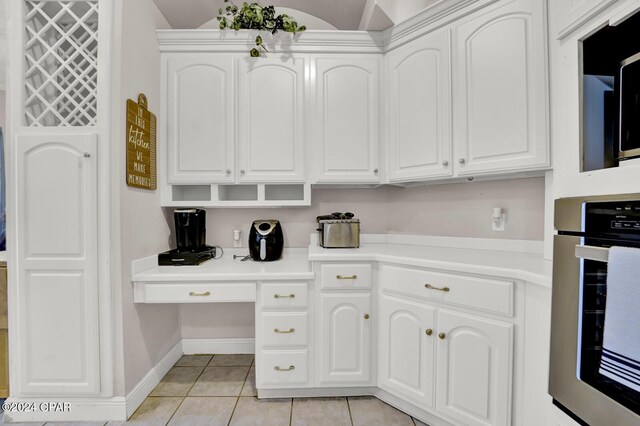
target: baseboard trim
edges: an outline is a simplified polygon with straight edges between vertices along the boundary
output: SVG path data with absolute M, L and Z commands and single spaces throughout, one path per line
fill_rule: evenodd
M 296 398 L 319 397 L 337 397 L 360 396 L 372 396 L 376 394 L 378 388 L 372 387 L 354 387 L 350 388 L 308 388 L 286 389 L 262 389 L 258 390 L 258 399 L 283 398 Z
M 7 403 L 34 404 L 35 411 L 15 411 L 0 413 L 0 423 L 45 422 L 86 422 L 99 421 L 103 423 L 106 419 L 120 421 L 126 421 L 126 411 L 125 398 L 121 397 L 103 398 L 44 398 L 12 397 L 7 399 Z M 61 404 L 57 407 L 53 406 L 53 402 Z M 69 404 L 69 408 L 65 409 L 63 404 Z
M 226 338 L 224 339 L 182 339 L 182 352 L 187 355 L 196 354 L 255 354 L 255 338 Z
M 182 341 L 178 341 L 171 349 L 143 378 L 126 396 L 126 418 L 129 418 L 158 384 L 162 379 L 183 355 Z

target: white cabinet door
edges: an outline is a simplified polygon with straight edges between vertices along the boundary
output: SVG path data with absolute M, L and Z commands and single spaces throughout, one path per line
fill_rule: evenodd
M 441 310 L 438 312 L 437 377 L 437 410 L 463 424 L 471 426 L 506 426 L 511 424 L 511 390 L 513 339 L 512 325 L 461 313 Z
M 371 311 L 372 303 L 370 294 L 321 294 L 321 317 L 319 338 L 321 374 L 319 376 L 322 384 L 351 383 L 358 383 L 367 384 L 371 379 L 371 338 L 372 322 Z
M 234 60 L 232 57 L 207 54 L 190 55 L 176 54 L 167 57 L 166 72 L 168 183 L 204 183 L 229 182 L 234 180 L 235 106 L 235 90 Z
M 411 42 L 389 53 L 387 57 L 388 80 L 389 118 L 388 176 L 390 182 L 397 182 L 451 175 L 451 100 L 450 77 L 450 34 L 448 29 L 429 34 Z
M 315 75 L 315 112 L 312 117 L 314 148 L 311 164 L 315 167 L 315 180 L 319 183 L 380 183 L 379 162 L 379 143 L 380 107 L 379 100 L 381 55 L 332 55 L 316 57 L 314 61 Z
M 516 0 L 508 2 L 501 2 L 461 21 L 455 30 L 454 106 L 455 116 L 455 164 L 457 173 L 461 175 L 525 170 L 547 167 L 549 162 L 548 121 L 546 71 L 545 17 L 544 2 L 535 0 Z
M 17 155 L 17 199 L 19 216 L 15 218 L 18 235 L 17 278 L 20 285 L 16 297 L 19 319 L 16 339 L 19 370 L 17 387 L 12 392 L 19 396 L 38 395 L 87 395 L 100 393 L 99 324 L 97 262 L 97 139 L 95 134 L 81 135 L 47 135 L 18 135 L 16 143 Z
M 383 294 L 380 298 L 379 328 L 379 354 L 378 383 L 381 388 L 400 397 L 410 398 L 413 402 L 423 407 L 434 408 L 434 390 L 435 344 L 435 309 L 426 306 L 387 296 Z
M 240 171 L 239 182 L 261 182 L 304 181 L 304 158 L 305 136 L 304 128 L 305 92 L 305 63 L 306 57 L 293 55 L 279 58 L 248 58 L 240 60 L 239 71 L 239 146 L 240 150 L 239 163 Z

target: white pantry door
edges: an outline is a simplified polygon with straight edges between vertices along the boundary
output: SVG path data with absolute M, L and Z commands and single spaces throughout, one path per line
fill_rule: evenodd
M 17 135 L 17 189 L 18 217 L 16 217 L 19 243 L 17 260 L 18 272 L 17 298 L 19 310 L 18 339 L 18 353 L 20 364 L 18 395 L 86 395 L 100 393 L 99 324 L 97 262 L 97 136 L 93 134 L 57 134 L 35 135 Z

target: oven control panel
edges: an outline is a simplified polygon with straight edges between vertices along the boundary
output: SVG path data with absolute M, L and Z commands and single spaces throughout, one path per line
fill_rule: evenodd
M 621 234 L 626 234 L 636 236 L 640 236 L 640 201 L 621 201 L 617 202 L 594 202 L 585 204 L 585 230 L 586 234 L 608 234 L 612 233 Z

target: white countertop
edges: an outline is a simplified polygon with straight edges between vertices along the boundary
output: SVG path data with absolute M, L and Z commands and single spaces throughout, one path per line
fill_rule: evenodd
M 243 262 L 238 258 L 233 260 L 233 254 L 244 255 L 248 253 L 248 249 L 224 249 L 224 255 L 219 259 L 211 259 L 197 266 L 157 266 L 157 255 L 142 259 L 133 262 L 132 273 L 132 281 L 158 282 L 203 281 L 254 281 L 277 280 L 314 280 L 314 274 L 311 270 L 307 249 L 286 249 L 281 260 L 270 262 L 256 262 L 250 259 Z
M 233 258 L 233 254 L 246 254 L 248 249 L 226 249 L 221 259 L 207 261 L 197 266 L 157 266 L 157 255 L 134 261 L 132 265 L 132 282 L 180 282 L 235 281 L 302 280 L 311 280 L 315 278 L 311 266 L 311 261 L 362 261 L 390 263 L 444 270 L 453 272 L 479 274 L 523 281 L 547 287 L 551 287 L 552 262 L 544 259 L 535 242 L 517 242 L 437 237 L 387 236 L 363 236 L 361 247 L 356 249 L 324 249 L 318 246 L 314 237 L 308 249 L 286 249 L 281 260 L 273 262 L 242 261 Z
M 400 244 L 378 243 L 376 244 L 362 244 L 360 248 L 354 249 L 325 249 L 313 244 L 309 246 L 309 261 L 375 261 L 413 266 L 448 270 L 454 272 L 481 274 L 505 278 L 521 280 L 535 284 L 551 287 L 552 262 L 544 259 L 542 254 L 466 248 L 457 248 Z

